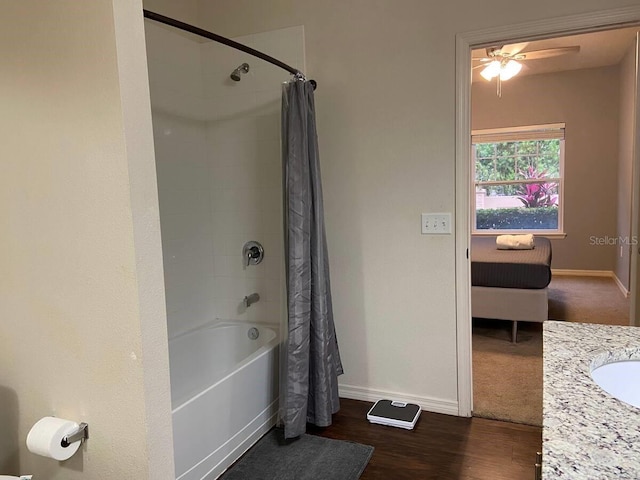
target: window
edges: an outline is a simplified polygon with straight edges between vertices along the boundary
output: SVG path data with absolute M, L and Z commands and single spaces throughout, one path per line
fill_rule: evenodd
M 471 196 L 474 216 L 473 233 L 521 233 L 525 231 L 532 233 L 562 233 L 564 136 L 565 124 L 531 126 L 472 131 L 473 183 L 475 194 Z

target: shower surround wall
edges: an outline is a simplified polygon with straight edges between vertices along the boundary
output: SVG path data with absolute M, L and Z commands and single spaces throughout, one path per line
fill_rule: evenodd
M 236 50 L 145 21 L 146 30 L 161 218 L 169 335 L 171 337 L 216 319 L 279 323 L 282 317 L 282 257 L 283 251 L 280 137 L 280 111 L 281 83 L 289 78 L 288 72 Z M 239 42 L 265 52 L 297 68 L 304 69 L 304 36 L 302 27 L 290 28 L 235 38 Z M 261 242 L 265 249 L 265 260 L 257 266 L 244 267 L 241 248 L 249 239 Z M 229 74 L 243 62 L 249 63 L 250 69 L 238 83 L 230 79 Z M 244 296 L 258 291 L 262 300 L 247 309 L 243 304 Z

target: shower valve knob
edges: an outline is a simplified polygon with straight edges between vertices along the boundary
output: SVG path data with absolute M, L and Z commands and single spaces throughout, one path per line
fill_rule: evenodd
M 264 250 L 262 246 L 259 242 L 254 241 L 250 241 L 245 244 L 243 248 L 243 255 L 246 261 L 246 266 L 259 264 L 263 260 L 264 256 Z

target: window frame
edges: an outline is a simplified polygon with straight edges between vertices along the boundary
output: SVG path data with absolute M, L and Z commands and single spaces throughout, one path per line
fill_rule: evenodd
M 477 235 L 516 234 L 531 233 L 543 236 L 562 238 L 566 237 L 564 230 L 564 192 L 565 170 L 565 133 L 566 127 L 565 123 L 554 123 L 550 124 L 533 125 L 487 129 L 477 129 L 471 131 L 471 150 L 470 154 L 471 164 L 470 192 L 471 206 L 471 235 Z M 540 183 L 534 180 L 523 179 L 519 180 L 494 181 L 480 182 L 476 181 L 476 144 L 484 143 L 520 142 L 530 140 L 548 140 L 557 138 L 560 142 L 559 149 L 559 176 L 548 179 L 558 184 L 558 229 L 499 229 L 493 230 L 476 228 L 477 222 L 476 189 L 477 185 L 501 185 L 535 183 Z M 476 139 L 485 139 L 479 143 Z

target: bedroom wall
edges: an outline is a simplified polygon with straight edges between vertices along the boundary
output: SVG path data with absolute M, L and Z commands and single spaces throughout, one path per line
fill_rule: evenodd
M 423 0 L 201 0 L 198 25 L 230 37 L 299 25 L 305 28 L 307 74 L 319 82 L 316 98 L 319 143 L 325 198 L 325 212 L 337 333 L 346 373 L 340 378 L 342 395 L 367 394 L 380 399 L 387 392 L 416 396 L 430 410 L 452 411 L 457 405 L 455 287 L 455 236 L 420 236 L 420 212 L 455 212 L 455 33 L 638 4 L 636 0 L 540 0 L 535 2 L 514 0 L 427 2 Z
M 634 41 L 620 63 L 619 80 L 620 93 L 619 98 L 619 154 L 617 176 L 617 213 L 616 238 L 629 238 L 631 234 L 631 205 L 633 169 L 635 113 L 636 67 L 636 46 Z M 615 247 L 615 274 L 626 289 L 630 289 L 630 264 L 631 248 L 628 243 L 623 242 Z
M 472 85 L 472 129 L 478 129 L 566 122 L 565 139 L 564 226 L 566 238 L 552 239 L 553 255 L 553 268 L 564 269 L 614 271 L 616 246 L 610 245 L 597 245 L 591 240 L 592 236 L 603 238 L 616 236 L 616 224 L 618 148 L 619 84 L 619 66 L 606 67 L 517 77 L 503 84 L 502 98 L 496 97 L 495 82 L 477 81 Z

